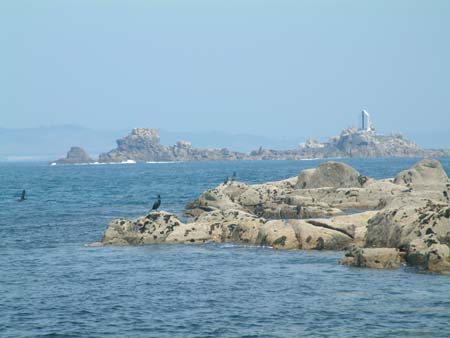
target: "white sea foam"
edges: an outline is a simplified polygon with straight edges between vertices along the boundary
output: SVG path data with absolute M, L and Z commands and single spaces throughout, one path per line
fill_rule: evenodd
M 151 164 L 166 164 L 177 163 L 181 163 L 185 161 L 148 161 L 144 163 Z

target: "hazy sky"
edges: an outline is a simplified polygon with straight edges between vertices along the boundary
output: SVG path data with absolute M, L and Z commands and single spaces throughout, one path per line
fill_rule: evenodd
M 450 130 L 450 0 L 388 1 L 254 0 L 163 0 L 159 1 L 65 0 L 0 0 L 0 127 L 31 127 L 43 125 L 74 124 L 95 128 L 128 128 L 136 126 L 156 127 L 176 131 L 194 131 L 217 130 L 242 133 L 295 136 L 332 136 L 343 128 L 356 123 L 357 114 L 363 107 L 372 113 L 375 125 L 381 132 L 441 131 Z

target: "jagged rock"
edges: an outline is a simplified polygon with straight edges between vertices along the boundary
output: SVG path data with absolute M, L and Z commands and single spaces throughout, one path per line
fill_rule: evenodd
M 117 148 L 107 153 L 101 154 L 99 158 L 99 162 L 121 162 L 131 160 L 138 162 L 183 161 L 225 160 L 231 160 L 246 159 L 245 154 L 230 151 L 226 148 L 220 149 L 199 149 L 193 148 L 190 142 L 186 141 L 179 141 L 173 146 L 166 147 L 161 144 L 159 134 L 156 129 L 134 128 L 130 134 L 124 138 L 117 140 Z
M 67 154 L 66 158 L 57 160 L 58 161 L 56 161 L 52 163 L 60 164 L 64 164 L 93 163 L 94 161 L 87 153 L 83 148 L 74 146 L 75 147 L 71 147 Z
M 345 265 L 357 267 L 367 268 L 386 269 L 390 269 L 399 268 L 401 264 L 402 260 L 399 250 L 392 248 L 362 248 L 352 245 L 346 253 L 344 259 L 340 261 L 340 264 Z
M 132 130 L 131 134 L 121 139 L 117 140 L 117 149 L 112 150 L 108 153 L 100 154 L 99 158 L 99 162 L 120 162 L 129 160 L 133 160 L 138 162 L 155 161 L 173 161 L 175 158 L 165 147 L 161 145 L 159 135 L 156 129 L 136 128 Z

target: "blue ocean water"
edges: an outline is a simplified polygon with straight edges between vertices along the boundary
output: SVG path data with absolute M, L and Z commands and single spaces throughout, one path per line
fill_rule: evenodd
M 427 274 L 419 274 L 406 267 L 395 271 L 348 268 L 337 264 L 343 253 L 337 252 L 280 251 L 229 244 L 185 245 L 160 245 L 129 247 L 86 247 L 85 243 L 99 241 L 108 221 L 116 217 L 136 217 L 147 212 L 157 193 L 162 195 L 162 209 L 180 214 L 187 202 L 197 197 L 201 192 L 218 184 L 235 171 L 242 182 L 255 183 L 277 180 L 297 175 L 300 170 L 315 166 L 322 161 L 257 161 L 253 162 L 227 162 L 136 164 L 131 165 L 49 166 L 44 163 L 0 163 L 0 337 L 450 337 L 450 277 Z M 377 178 L 390 177 L 413 164 L 415 159 L 344 160 L 365 174 Z M 23 203 L 16 202 L 22 189 L 26 189 L 28 200 Z M 450 172 L 450 159 L 441 161 Z

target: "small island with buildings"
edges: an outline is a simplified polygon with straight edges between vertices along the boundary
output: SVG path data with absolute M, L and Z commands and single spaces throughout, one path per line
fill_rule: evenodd
M 375 158 L 398 157 L 450 157 L 450 149 L 424 149 L 400 134 L 386 135 L 378 134 L 373 126 L 368 112 L 364 109 L 361 113 L 361 124 L 359 128 L 352 127 L 345 129 L 337 136 L 332 138 L 327 142 L 320 143 L 314 139 L 309 139 L 294 149 L 278 150 L 260 148 L 249 153 L 237 152 L 226 148 L 216 149 L 204 149 L 192 147 L 191 142 L 182 140 L 171 146 L 165 146 L 160 143 L 160 137 L 157 129 L 137 128 L 133 129 L 130 134 L 118 140 L 116 148 L 105 153 L 100 154 L 97 160 L 92 159 L 87 152 L 79 147 L 72 147 L 65 158 L 52 162 L 52 164 L 110 163 L 159 162 L 182 161 L 207 161 L 230 160 L 291 160 L 337 158 Z

